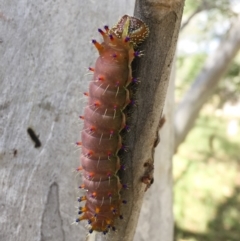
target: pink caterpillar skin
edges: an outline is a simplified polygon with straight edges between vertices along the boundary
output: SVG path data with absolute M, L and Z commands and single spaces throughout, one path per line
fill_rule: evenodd
M 128 86 L 133 80 L 132 76 L 131 63 L 135 56 L 139 56 L 139 52 L 134 52 L 134 47 L 143 41 L 147 36 L 149 32 L 148 27 L 140 20 L 134 17 L 124 15 L 115 26 L 110 29 L 106 26 L 104 27 L 105 31 L 98 30 L 103 37 L 103 41 L 100 45 L 96 40 L 91 40 L 99 52 L 99 56 L 94 67 L 88 69 L 94 72 L 93 78 L 89 86 L 89 93 L 85 93 L 88 97 L 88 104 L 84 112 L 84 116 L 80 116 L 84 121 L 84 125 L 81 137 L 82 141 L 77 144 L 82 146 L 82 153 L 80 159 L 82 166 L 77 169 L 83 171 L 83 184 L 79 187 L 86 190 L 86 194 L 78 199 L 79 202 L 85 201 L 84 206 L 79 207 L 79 216 L 76 221 L 87 220 L 90 226 L 89 232 L 98 231 L 106 234 L 110 229 L 115 231 L 114 221 L 117 217 L 122 218 L 120 207 L 125 201 L 121 199 L 120 190 L 125 186 L 120 183 L 117 173 L 121 166 L 118 153 L 122 146 L 121 130 L 126 126 L 126 118 L 123 111 L 130 102 Z

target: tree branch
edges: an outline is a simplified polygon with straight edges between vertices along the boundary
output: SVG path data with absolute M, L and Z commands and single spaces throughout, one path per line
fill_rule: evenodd
M 162 140 L 156 148 L 154 158 L 154 182 L 150 189 L 145 195 L 134 239 L 134 241 L 144 240 L 173 241 L 173 226 L 174 221 L 173 214 L 173 207 L 172 172 L 172 157 L 174 153 L 174 130 L 173 126 L 174 118 L 174 109 L 175 103 L 174 99 L 175 83 L 175 69 L 176 63 L 174 57 L 169 85 L 164 107 L 163 114 L 166 121 L 160 129 L 159 134 Z
M 135 16 L 143 20 L 150 27 L 150 34 L 148 39 L 141 47 L 145 53 L 144 57 L 136 62 L 134 75 L 139 76 L 142 81 L 137 92 L 137 96 L 138 104 L 131 118 L 131 131 L 126 145 L 130 148 L 124 159 L 129 167 L 125 173 L 122 182 L 128 182 L 130 187 L 127 193 L 123 194 L 124 199 L 128 200 L 128 205 L 123 211 L 125 222 L 120 224 L 118 232 L 112 240 L 117 240 L 132 241 L 145 192 L 146 185 L 140 182 L 145 172 L 144 163 L 153 163 L 153 153 L 154 145 L 158 131 L 158 127 L 165 100 L 172 63 L 177 41 L 183 9 L 184 0 L 173 1 L 165 0 L 136 0 Z

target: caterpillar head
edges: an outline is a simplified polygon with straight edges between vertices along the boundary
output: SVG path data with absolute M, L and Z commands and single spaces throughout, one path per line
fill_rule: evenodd
M 111 28 L 110 31 L 116 35 L 119 38 L 126 39 L 124 38 L 128 37 L 130 38 L 130 42 L 135 46 L 139 44 L 145 40 L 149 33 L 149 30 L 147 26 L 144 22 L 137 18 L 126 15 L 124 15 L 118 22 L 118 23 Z

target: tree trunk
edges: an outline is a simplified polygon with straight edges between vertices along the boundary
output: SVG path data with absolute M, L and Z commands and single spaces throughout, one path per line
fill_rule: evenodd
M 223 75 L 226 71 L 229 65 L 236 55 L 240 48 L 240 15 L 231 27 L 227 36 L 224 40 L 222 40 L 219 46 L 216 50 L 207 60 L 204 66 L 189 90 L 185 95 L 183 99 L 178 106 L 176 112 L 174 125 L 175 129 L 175 150 L 177 150 L 178 146 L 183 142 L 190 130 L 193 126 L 196 119 L 202 107 L 212 95 L 220 80 Z
M 22 241 L 39 240 L 43 241 L 58 240 L 85 240 L 86 230 L 83 224 L 76 226 L 70 224 L 76 219 L 76 198 L 79 194 L 77 190 L 77 182 L 75 176 L 71 171 L 78 163 L 80 153 L 74 151 L 73 143 L 79 138 L 78 116 L 82 109 L 81 102 L 82 94 L 87 88 L 88 77 L 84 77 L 83 68 L 94 62 L 93 49 L 90 44 L 91 37 L 97 34 L 97 28 L 107 23 L 111 25 L 116 22 L 116 17 L 127 13 L 131 15 L 134 3 L 127 0 L 119 2 L 111 2 L 107 0 L 102 0 L 100 6 L 93 1 L 79 1 L 73 0 L 70 4 L 63 0 L 57 1 L 7 1 L 0 0 L 3 7 L 0 14 L 1 30 L 0 54 L 1 58 L 0 88 L 2 92 L 0 99 L 0 136 L 1 140 L 0 153 L 0 186 L 1 190 L 0 201 L 0 240 L 7 241 L 17 240 Z M 125 218 L 113 240 L 132 240 L 146 185 L 141 184 L 139 179 L 144 175 L 145 170 L 142 164 L 152 161 L 152 152 L 165 97 L 183 9 L 183 1 L 148 1 L 137 1 L 136 15 L 142 18 L 149 26 L 151 32 L 148 41 L 143 47 L 145 55 L 138 63 L 137 72 L 141 78 L 141 84 L 137 93 L 138 105 L 132 116 L 133 127 L 127 144 L 130 150 L 127 154 L 128 169 L 123 180 L 130 184 L 130 190 L 124 194 L 128 202 L 128 207 L 124 210 Z
M 62 241 L 67 240 L 84 241 L 87 233 L 85 224 L 71 225 L 77 218 L 77 200 L 78 194 L 76 174 L 71 171 L 79 165 L 80 154 L 73 144 L 78 140 L 81 128 L 78 116 L 80 115 L 85 104 L 82 100 L 83 94 L 87 89 L 90 78 L 85 75 L 87 66 L 91 65 L 96 58 L 97 54 L 91 43 L 92 36 L 100 37 L 97 29 L 105 24 L 113 25 L 125 13 L 132 15 L 134 7 L 134 1 L 125 0 L 117 1 L 103 0 L 99 1 L 79 0 L 66 1 L 14 0 L 10 1 L 0 0 L 0 88 L 1 92 L 0 101 L 0 241 Z M 28 127 L 30 133 L 35 141 L 34 143 L 27 131 Z M 35 144 L 37 139 L 41 141 L 41 146 Z

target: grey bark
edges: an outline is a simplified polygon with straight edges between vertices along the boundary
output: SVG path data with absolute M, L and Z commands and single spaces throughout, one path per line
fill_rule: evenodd
M 53 241 L 85 240 L 87 231 L 84 223 L 77 225 L 71 225 L 77 217 L 77 199 L 79 195 L 77 187 L 79 183 L 72 170 L 79 165 L 80 152 L 75 149 L 74 143 L 79 140 L 81 125 L 78 117 L 82 112 L 84 104 L 82 97 L 87 88 L 90 77 L 86 76 L 86 67 L 91 66 L 96 58 L 97 53 L 91 43 L 92 38 L 101 39 L 96 29 L 106 24 L 112 25 L 124 14 L 132 15 L 134 7 L 134 1 L 124 0 L 118 1 L 100 0 L 102 1 L 76 0 L 67 1 L 61 0 L 57 1 L 37 0 L 28 1 L 24 0 L 14 0 L 10 1 L 0 0 L 0 127 L 0 241 Z M 41 140 L 41 147 L 37 148 L 26 131 L 30 126 Z
M 240 16 L 237 17 L 233 23 L 227 35 L 221 42 L 219 46 L 213 54 L 209 56 L 207 60 L 199 74 L 196 79 L 179 104 L 176 110 L 174 125 L 175 129 L 175 150 L 177 150 L 178 146 L 183 142 L 190 130 L 193 126 L 198 114 L 202 107 L 210 97 L 211 97 L 223 75 L 226 71 L 229 65 L 236 55 L 240 48 Z
M 0 241 L 65 240 L 85 240 L 86 230 L 83 223 L 77 226 L 71 224 L 76 218 L 76 198 L 79 194 L 77 190 L 77 179 L 71 170 L 78 165 L 79 154 L 71 144 L 78 140 L 80 127 L 78 121 L 78 117 L 82 110 L 82 93 L 87 89 L 89 77 L 85 76 L 84 67 L 91 65 L 97 55 L 90 43 L 91 38 L 97 34 L 97 28 L 105 24 L 113 25 L 118 17 L 126 13 L 132 15 L 133 1 L 123 0 L 118 2 L 105 0 L 100 2 L 86 0 L 80 1 L 42 1 L 38 0 L 32 1 L 18 0 L 8 1 L 0 0 L 1 11 L 0 16 L 0 88 L 1 92 L 0 101 L 0 234 Z M 171 66 L 181 20 L 183 5 L 183 1 L 159 1 L 146 1 L 142 8 L 136 9 L 136 15 L 142 17 L 151 28 L 151 32 L 148 42 L 143 47 L 146 53 L 138 65 L 138 72 L 141 77 L 141 84 L 137 94 L 138 104 L 132 118 L 133 127 L 128 145 L 130 150 L 126 157 L 129 162 L 129 167 L 123 181 L 130 183 L 130 189 L 125 195 L 128 202 L 127 208 L 123 212 L 126 221 L 120 224 L 120 229 L 113 239 L 118 240 L 132 240 L 134 233 L 144 193 L 145 185 L 141 184 L 139 180 L 144 173 L 143 163 L 152 158 L 152 150 L 165 98 Z M 27 131 L 30 127 L 35 133 L 35 139 L 39 139 L 42 145 L 38 147 L 31 139 Z M 163 39 L 158 44 L 155 39 Z M 134 172 L 135 178 L 131 179 Z

